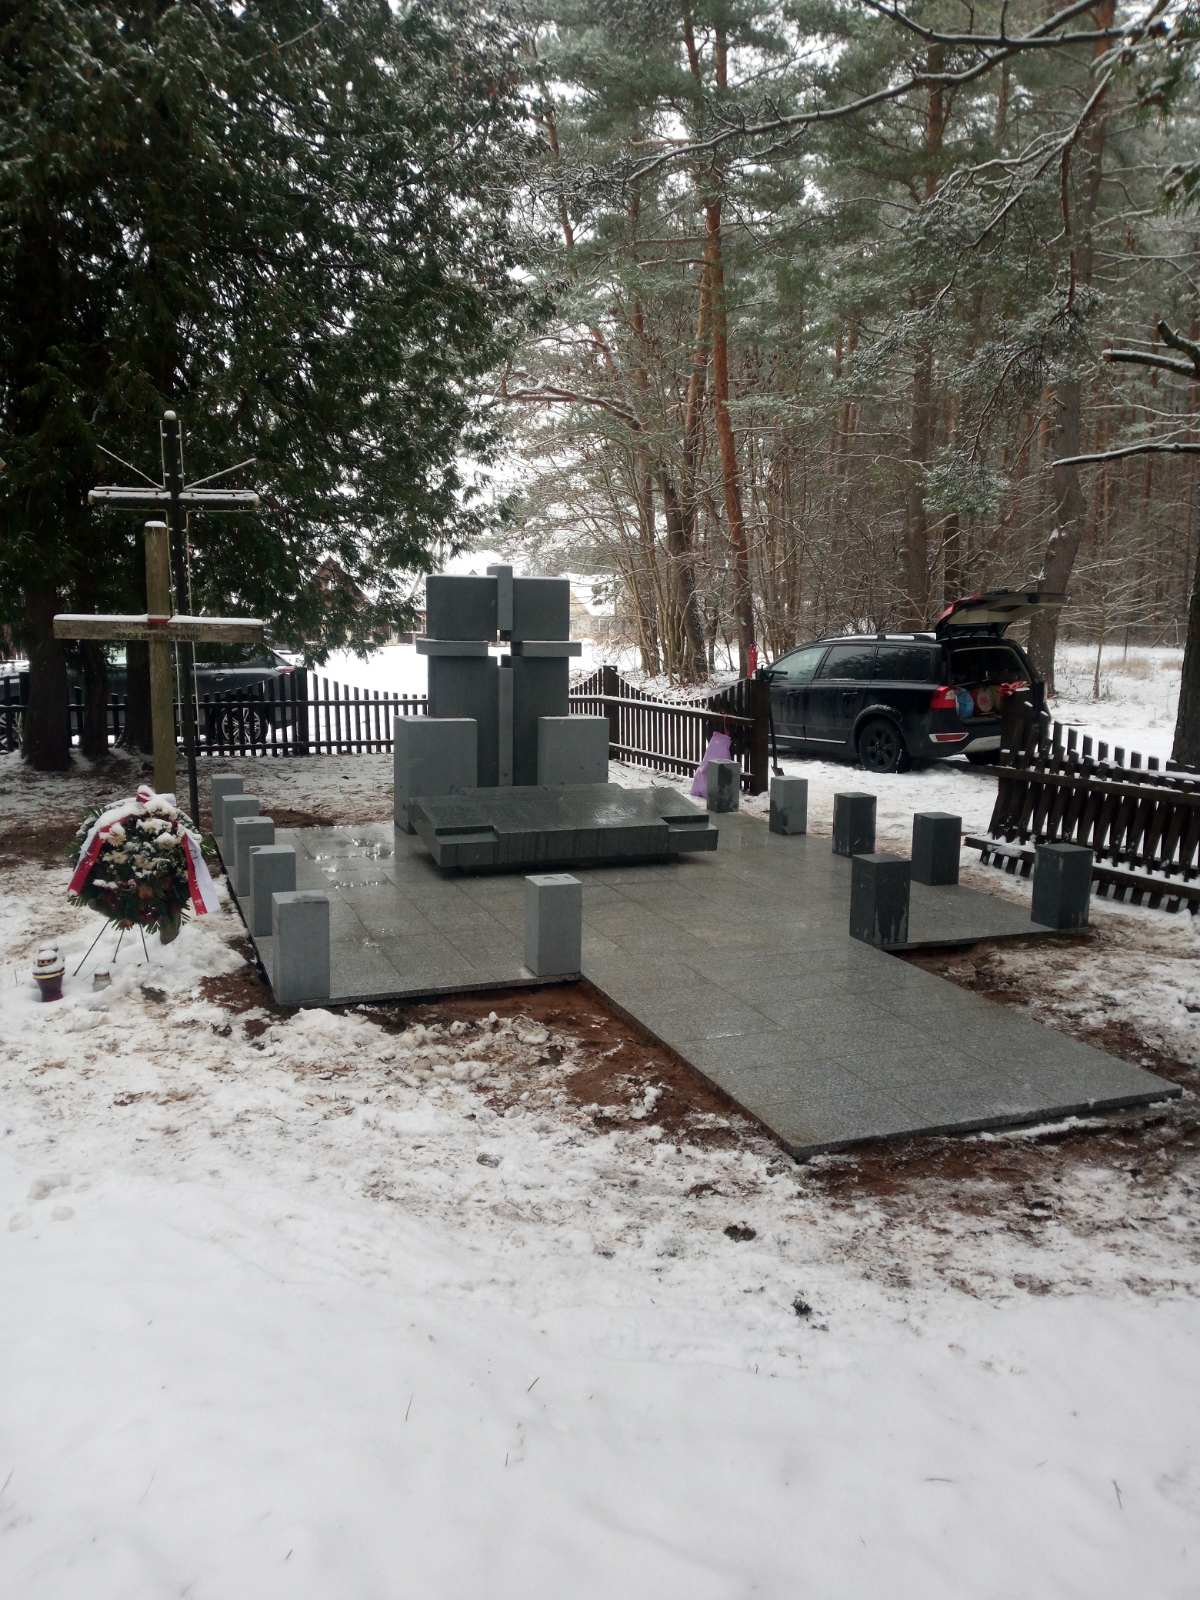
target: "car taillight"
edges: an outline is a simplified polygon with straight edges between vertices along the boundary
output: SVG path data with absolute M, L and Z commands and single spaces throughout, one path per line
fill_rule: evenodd
M 930 703 L 930 710 L 943 710 L 956 711 L 958 705 L 956 692 L 951 686 L 941 686 L 934 691 Z

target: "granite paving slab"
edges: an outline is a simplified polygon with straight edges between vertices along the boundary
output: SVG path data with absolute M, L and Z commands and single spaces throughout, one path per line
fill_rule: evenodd
M 772 835 L 760 818 L 737 813 L 712 818 L 720 848 L 662 864 L 578 867 L 584 899 L 583 973 L 614 1005 L 722 1089 L 799 1156 L 905 1135 L 998 1128 L 1172 1098 L 1181 1091 L 1157 1076 L 1060 1034 L 849 936 L 850 860 L 833 856 L 827 838 Z M 277 830 L 276 841 L 297 850 L 297 888 L 325 891 L 331 897 L 332 1004 L 439 995 L 541 984 L 523 964 L 523 878 L 505 874 L 447 877 L 436 867 L 421 839 L 376 825 Z M 1029 918 L 1028 902 L 951 886 L 913 885 L 907 949 L 970 944 L 984 938 L 1057 936 Z M 269 972 L 270 937 L 254 941 Z

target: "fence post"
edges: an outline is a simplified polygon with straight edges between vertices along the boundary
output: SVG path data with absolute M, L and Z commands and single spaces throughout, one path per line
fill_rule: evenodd
M 290 684 L 293 721 L 292 748 L 297 755 L 308 755 L 310 751 L 309 745 L 308 668 L 302 667 L 291 673 Z
M 605 663 L 601 668 L 601 694 L 611 698 L 604 704 L 609 726 L 609 759 L 617 759 L 617 747 L 620 742 L 620 707 L 611 701 L 618 697 L 620 684 L 619 675 L 616 667 Z
M 770 751 L 769 746 L 769 682 L 764 672 L 760 670 L 750 681 L 751 714 L 753 721 L 750 740 L 750 779 L 748 792 L 753 796 L 766 792 L 769 786 Z

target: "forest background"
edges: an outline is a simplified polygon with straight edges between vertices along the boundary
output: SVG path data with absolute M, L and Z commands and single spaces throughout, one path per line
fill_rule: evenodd
M 246 41 L 235 8 L 205 0 L 219 33 L 204 68 L 264 88 L 255 115 L 278 143 L 270 222 L 293 243 L 265 257 L 252 228 L 235 232 L 239 293 L 230 302 L 228 242 L 178 261 L 165 188 L 155 232 L 167 279 L 121 278 L 126 329 L 145 313 L 170 339 L 132 340 L 117 366 L 71 369 L 69 397 L 43 377 L 53 326 L 32 361 L 37 384 L 0 384 L 10 471 L 2 512 L 26 557 L 0 573 L 8 615 L 44 676 L 62 664 L 44 626 L 52 609 L 132 604 L 138 581 L 134 529 L 110 530 L 103 583 L 88 560 L 45 561 L 37 520 L 93 551 L 95 537 L 47 473 L 47 448 L 69 446 L 73 507 L 105 441 L 166 405 L 203 410 L 203 444 L 219 462 L 255 453 L 267 507 L 252 536 L 228 524 L 195 540 L 197 595 L 268 616 L 278 636 L 319 651 L 407 621 L 415 585 L 399 581 L 471 540 L 505 538 L 530 566 L 596 574 L 648 673 L 697 682 L 726 654 L 741 669 L 826 631 L 927 627 L 948 600 L 983 588 L 1039 586 L 1072 594 L 1060 626 L 1074 638 L 1185 644 L 1177 759 L 1200 762 L 1200 407 L 1200 223 L 1195 212 L 1198 17 L 1194 5 L 932 1 L 907 11 L 865 0 L 557 0 L 476 14 L 451 5 L 416 6 L 389 22 L 370 4 L 287 5 L 275 39 Z M 295 241 L 325 229 L 350 264 L 339 287 Z M 1047 612 L 1029 637 L 1036 666 L 1052 686 L 1058 620 Z M 170 63 L 171 6 L 161 6 L 136 58 Z M 243 115 L 232 166 L 254 175 L 265 160 L 254 120 Z M 459 467 L 464 451 L 511 494 L 472 499 Z M 298 148 L 321 178 L 296 221 L 290 204 Z M 341 594 L 318 596 L 308 580 L 329 551 L 350 580 Z M 33 337 L 11 298 L 0 318 L 23 353 Z M 347 330 L 365 292 L 374 318 L 367 337 Z M 373 98 L 344 83 L 346 59 L 362 64 Z M 79 172 L 78 193 L 111 181 L 95 164 Z M 118 226 L 103 241 L 117 261 L 128 240 Z M 229 187 L 227 149 L 210 180 Z

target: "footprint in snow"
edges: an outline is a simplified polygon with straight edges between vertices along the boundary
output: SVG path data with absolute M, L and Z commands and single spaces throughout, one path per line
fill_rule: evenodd
M 34 1180 L 29 1192 L 29 1200 L 36 1202 L 46 1198 L 56 1190 L 67 1187 L 70 1180 L 65 1176 L 42 1177 Z

